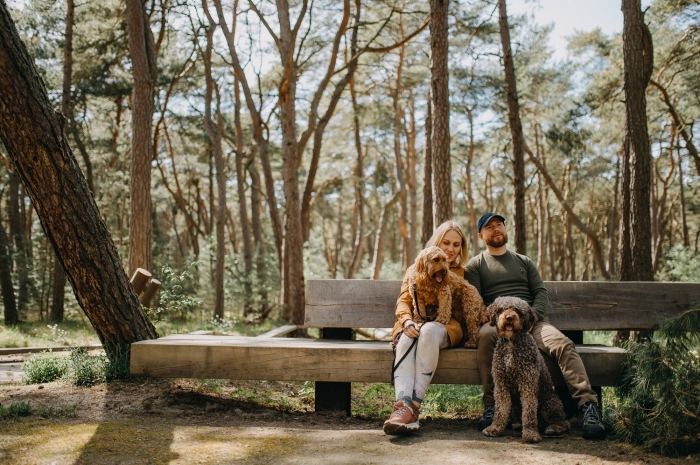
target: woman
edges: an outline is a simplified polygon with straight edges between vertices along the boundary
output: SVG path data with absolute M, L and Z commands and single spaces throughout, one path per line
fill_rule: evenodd
M 391 416 L 384 424 L 384 432 L 391 435 L 402 434 L 419 429 L 418 417 L 422 400 L 431 381 L 438 363 L 439 351 L 446 348 L 457 346 L 463 338 L 463 333 L 459 322 L 453 318 L 445 325 L 435 321 L 418 324 L 411 320 L 413 300 L 408 287 L 408 271 L 404 278 L 401 290 L 396 306 L 396 322 L 392 331 L 392 344 L 395 348 L 394 380 L 396 399 Z M 462 278 L 464 272 L 463 267 L 467 262 L 467 239 L 461 228 L 456 222 L 449 220 L 440 225 L 424 247 L 437 246 L 444 251 L 450 262 L 450 270 Z

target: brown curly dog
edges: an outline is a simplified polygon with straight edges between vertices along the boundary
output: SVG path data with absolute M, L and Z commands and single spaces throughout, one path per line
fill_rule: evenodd
M 433 320 L 446 325 L 451 317 L 455 318 L 461 325 L 466 342 L 464 346 L 470 348 L 476 348 L 479 329 L 482 323 L 486 322 L 483 300 L 476 289 L 462 278 L 451 273 L 447 256 L 438 246 L 432 246 L 422 250 L 415 262 L 409 275 L 408 286 L 414 301 L 413 310 L 413 321 L 420 323 Z
M 528 333 L 537 320 L 537 316 L 528 304 L 520 298 L 510 297 L 498 297 L 486 310 L 492 326 L 496 326 L 499 338 L 495 350 L 492 365 L 492 373 L 494 381 L 495 413 L 493 423 L 482 432 L 487 436 L 499 436 L 506 428 L 513 404 L 513 399 L 519 397 L 522 408 L 522 442 L 541 442 L 538 426 L 538 416 L 543 426 L 547 424 L 544 434 L 550 436 L 565 434 L 570 429 L 561 401 L 552 389 L 553 384 L 549 372 L 532 336 Z

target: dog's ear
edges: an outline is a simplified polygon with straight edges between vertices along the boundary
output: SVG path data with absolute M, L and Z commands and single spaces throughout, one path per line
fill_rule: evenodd
M 416 273 L 425 273 L 427 270 L 426 263 L 425 265 L 425 260 L 426 254 L 422 252 L 421 252 L 416 259 L 415 264 L 415 269 Z
M 497 318 L 499 313 L 500 307 L 501 306 L 494 303 L 493 303 L 486 308 L 486 315 L 488 319 L 490 326 L 494 326 L 494 328 L 497 324 Z
M 523 331 L 526 332 L 530 330 L 534 325 L 537 321 L 537 316 L 530 306 L 524 301 L 518 310 L 521 315 L 523 323 Z

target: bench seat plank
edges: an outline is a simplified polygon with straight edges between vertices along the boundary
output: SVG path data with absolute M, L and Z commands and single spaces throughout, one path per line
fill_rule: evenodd
M 300 381 L 367 382 L 389 382 L 393 352 L 388 342 L 370 341 L 348 341 L 228 336 L 211 336 L 185 334 L 134 343 L 131 347 L 131 374 L 138 376 L 181 378 Z M 625 351 L 619 348 L 603 346 L 577 346 L 592 385 L 614 385 L 620 369 L 626 358 Z M 480 384 L 476 361 L 476 350 L 457 348 L 442 352 L 433 382 L 445 384 Z M 563 385 L 563 380 L 557 367 L 550 367 L 555 385 Z
M 604 282 L 600 281 L 572 282 L 558 282 L 546 281 L 545 285 L 549 293 L 549 306 L 547 314 L 551 322 L 560 330 L 598 330 L 655 329 L 661 317 L 675 316 L 689 309 L 700 300 L 700 283 L 642 282 Z M 401 281 L 357 280 L 339 280 L 308 280 L 307 285 L 305 316 L 305 327 L 318 327 L 388 328 L 393 326 L 395 303 L 400 291 Z

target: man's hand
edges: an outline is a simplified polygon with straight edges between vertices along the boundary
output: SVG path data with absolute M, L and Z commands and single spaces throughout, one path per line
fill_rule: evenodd
M 417 338 L 419 335 L 421 325 L 416 323 L 411 320 L 408 320 L 404 323 L 403 332 L 407 337 L 412 338 Z

